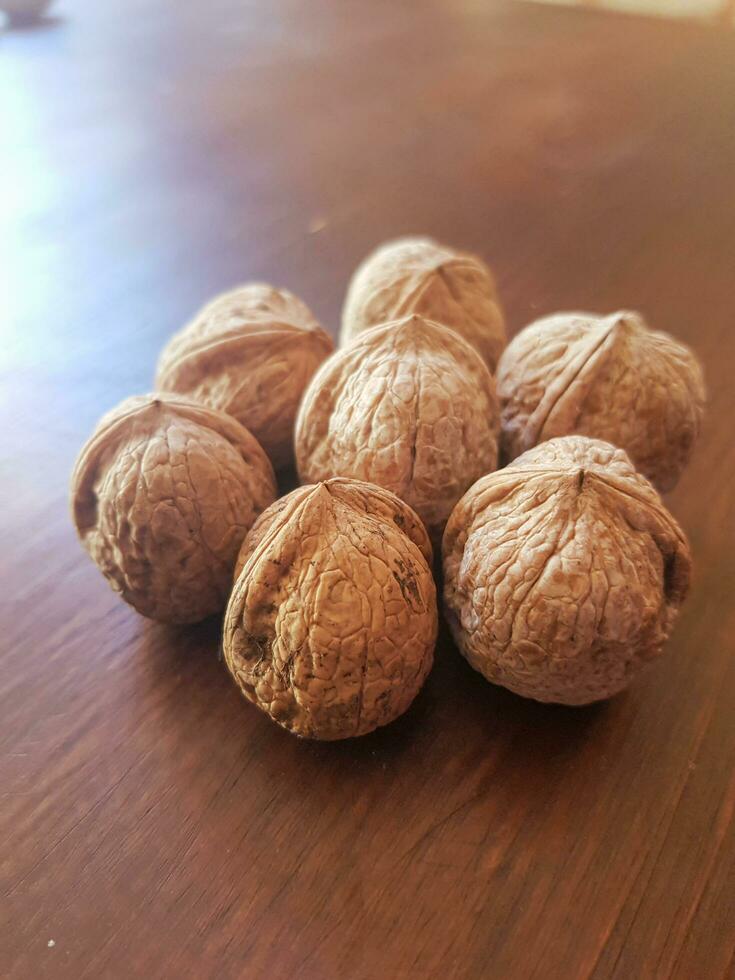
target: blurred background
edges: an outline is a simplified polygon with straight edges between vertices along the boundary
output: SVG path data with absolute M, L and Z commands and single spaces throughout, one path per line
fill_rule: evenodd
M 732 22 L 735 18 L 735 4 L 730 0 L 537 0 L 535 2 L 562 3 L 590 8 L 600 8 L 640 14 L 677 17 L 697 17 L 718 19 L 724 23 Z
M 14 1 L 13 17 L 0 30 L 0 861 L 0 976 L 34 980 L 84 977 L 403 977 L 540 978 L 726 977 L 732 973 L 735 713 L 732 528 L 735 457 L 732 451 L 735 215 L 735 43 L 730 2 L 637 0 L 568 4 L 481 0 L 59 0 L 31 21 Z M 334 336 L 349 275 L 377 243 L 404 234 L 424 234 L 480 254 L 494 269 L 511 336 L 532 319 L 560 309 L 633 310 L 692 346 L 704 364 L 711 403 L 695 459 L 667 503 L 690 535 L 698 571 L 664 663 L 625 696 L 585 714 L 524 701 L 480 681 L 442 637 L 434 670 L 414 710 L 384 733 L 340 748 L 299 744 L 246 706 L 217 661 L 218 623 L 178 632 L 142 620 L 110 591 L 78 545 L 68 513 L 68 481 L 75 456 L 103 411 L 150 386 L 161 346 L 210 296 L 248 280 L 263 280 L 296 292 Z

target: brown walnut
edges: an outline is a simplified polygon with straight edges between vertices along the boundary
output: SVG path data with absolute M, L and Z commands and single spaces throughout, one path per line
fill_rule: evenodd
M 180 396 L 159 394 L 129 398 L 103 417 L 77 459 L 71 488 L 73 518 L 82 543 L 113 588 L 142 615 L 169 623 L 195 622 L 221 610 L 226 604 L 239 546 L 257 516 L 274 500 L 276 489 L 272 466 L 256 439 L 232 417 Z
M 415 313 L 453 329 L 478 350 L 493 373 L 506 342 L 504 319 L 492 273 L 479 257 L 440 244 L 429 238 L 408 237 L 386 243 L 366 258 L 353 275 L 344 306 L 340 339 L 343 344 L 368 328 Z
M 365 480 L 387 488 L 407 502 L 419 514 L 433 537 L 440 533 L 455 503 L 474 481 L 497 465 L 498 411 L 493 377 L 476 351 L 456 333 L 415 314 L 363 333 L 348 346 L 335 352 L 321 367 L 306 390 L 296 425 L 296 456 L 301 481 L 311 483 L 337 476 Z
M 625 450 L 638 470 L 664 492 L 673 488 L 689 458 L 703 417 L 705 393 L 701 367 L 691 350 L 665 333 L 650 330 L 639 314 L 623 311 L 604 317 L 581 313 L 559 313 L 533 322 L 515 337 L 500 359 L 497 380 L 501 404 L 502 448 L 507 460 L 550 438 L 576 433 L 608 441 Z
M 624 689 L 645 664 L 658 657 L 688 590 L 691 563 L 687 539 L 648 481 L 634 470 L 626 453 L 606 443 L 578 436 L 553 439 L 525 453 L 509 466 L 478 481 L 460 501 L 449 520 L 443 540 L 444 596 L 448 618 L 456 643 L 471 665 L 488 679 L 528 698 L 580 705 L 608 697 Z
M 392 494 L 376 486 L 350 480 L 335 479 L 317 485 L 300 487 L 275 503 L 259 518 L 243 543 L 235 584 L 225 618 L 223 649 L 226 664 L 242 693 L 286 729 L 300 736 L 329 740 L 361 735 L 394 720 L 406 710 L 421 687 L 431 667 L 437 628 L 436 593 L 430 569 L 431 550 L 425 530 L 412 510 Z
M 288 292 L 255 282 L 220 295 L 204 307 L 191 322 L 172 338 L 161 354 L 156 381 L 157 388 L 188 395 L 235 417 L 258 439 L 277 469 L 292 461 L 294 422 L 303 391 L 318 366 L 335 346 L 304 303 Z

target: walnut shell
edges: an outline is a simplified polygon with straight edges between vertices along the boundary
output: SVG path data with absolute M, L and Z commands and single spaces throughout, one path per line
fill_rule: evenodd
M 528 698 L 580 705 L 609 697 L 625 688 L 646 663 L 658 657 L 689 586 L 691 557 L 686 537 L 649 482 L 634 470 L 625 452 L 601 441 L 574 436 L 551 440 L 523 454 L 513 464 L 478 481 L 459 502 L 448 522 L 443 541 L 444 595 L 448 619 L 457 644 L 469 663 L 489 680 Z
M 577 433 L 611 442 L 627 452 L 637 469 L 663 492 L 673 488 L 689 458 L 702 421 L 705 393 L 701 367 L 691 350 L 665 333 L 650 330 L 639 314 L 623 311 L 604 317 L 581 313 L 561 313 L 540 319 L 522 330 L 505 350 L 498 368 L 498 392 L 501 402 L 502 450 L 508 460 L 552 437 Z
M 289 731 L 304 737 L 329 740 L 362 735 L 399 717 L 410 705 L 430 670 L 437 630 L 436 593 L 430 569 L 431 551 L 425 530 L 411 509 L 388 491 L 361 482 L 338 479 L 298 488 L 274 504 L 260 517 L 244 541 L 238 565 L 239 572 L 226 613 L 223 646 L 226 665 L 244 695 Z
M 492 273 L 479 257 L 440 244 L 429 238 L 408 237 L 385 243 L 366 258 L 353 275 L 344 305 L 340 341 L 345 343 L 367 328 L 414 313 L 453 329 L 478 350 L 493 373 L 506 342 L 504 319 Z
M 160 356 L 156 381 L 157 388 L 189 395 L 209 406 L 234 416 L 258 439 L 277 469 L 292 461 L 294 421 L 304 389 L 318 366 L 334 348 L 332 340 L 317 322 L 306 305 L 290 293 L 256 282 L 220 295 L 205 306 L 188 325 L 172 337 Z
M 434 537 L 440 533 L 453 507 L 467 488 L 480 476 L 496 467 L 499 418 L 493 378 L 478 353 L 455 332 L 414 314 L 392 323 L 377 327 L 357 337 L 350 345 L 335 352 L 320 368 L 305 393 L 296 426 L 296 453 L 298 472 L 303 482 L 314 483 L 336 475 L 365 480 L 391 490 L 413 507 Z
M 272 466 L 256 439 L 232 417 L 180 396 L 159 394 L 129 398 L 103 417 L 93 435 L 81 451 L 72 478 L 72 511 L 79 538 L 114 590 L 144 616 L 170 623 L 194 622 L 221 610 L 226 604 L 238 550 L 254 519 L 274 500 L 276 489 Z

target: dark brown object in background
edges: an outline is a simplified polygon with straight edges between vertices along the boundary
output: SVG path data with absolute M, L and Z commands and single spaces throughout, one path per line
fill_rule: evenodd
M 1 870 L 0 973 L 5 977 L 299 977 L 714 978 L 733 974 L 735 873 L 735 701 L 732 396 L 735 221 L 735 35 L 698 26 L 516 4 L 426 4 L 347 4 L 339 0 L 245 5 L 236 0 L 168 5 L 65 0 L 48 26 L 2 38 L 4 189 L 0 216 L 7 239 L 2 432 Z M 244 702 L 216 657 L 219 624 L 178 631 L 145 622 L 113 596 L 76 543 L 66 507 L 72 461 L 99 413 L 149 383 L 161 343 L 208 297 L 249 277 L 285 283 L 335 328 L 351 269 L 380 240 L 423 232 L 485 256 L 495 268 L 511 331 L 553 309 L 634 307 L 691 345 L 704 361 L 710 395 L 708 417 L 691 466 L 667 502 L 690 536 L 695 558 L 694 588 L 663 659 L 629 693 L 599 708 L 566 710 L 523 701 L 479 679 L 443 636 L 436 667 L 412 709 L 396 724 L 355 744 L 301 744 Z

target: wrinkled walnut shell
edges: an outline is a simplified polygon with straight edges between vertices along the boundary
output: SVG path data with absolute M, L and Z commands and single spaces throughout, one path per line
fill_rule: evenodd
M 444 246 L 428 238 L 408 237 L 386 243 L 367 257 L 353 275 L 344 305 L 340 341 L 344 344 L 368 328 L 415 313 L 455 330 L 479 352 L 493 373 L 506 342 L 504 319 L 492 273 L 479 257 Z
M 478 477 L 495 468 L 497 461 L 498 410 L 493 379 L 478 353 L 454 332 L 414 314 L 401 320 L 372 329 L 332 355 L 319 370 L 306 391 L 297 420 L 295 441 L 298 472 L 302 482 L 314 483 L 335 476 L 364 480 L 385 487 L 406 501 L 423 520 L 433 538 L 440 533 L 456 501 Z
M 559 313 L 534 322 L 515 337 L 500 359 L 497 378 L 501 409 L 503 452 L 507 460 L 550 438 L 576 433 L 607 441 L 625 450 L 638 470 L 664 492 L 673 488 L 689 458 L 702 421 L 705 393 L 702 371 L 696 357 L 688 348 L 665 333 L 650 330 L 639 314 L 623 311 L 604 318 L 582 313 Z
M 200 311 L 193 320 L 170 340 L 160 356 L 156 381 L 157 388 L 187 395 L 235 417 L 258 439 L 277 469 L 293 460 L 293 424 L 303 391 L 318 366 L 335 347 L 304 303 L 287 291 L 256 283 L 243 286 L 215 298 Z
M 114 589 L 141 614 L 168 623 L 193 623 L 221 610 L 226 604 L 239 546 L 257 516 L 273 501 L 277 489 L 271 464 L 255 438 L 234 419 L 181 396 L 160 394 L 129 398 L 103 417 L 79 456 L 73 475 L 71 492 L 73 517 L 81 542 Z
M 528 698 L 580 705 L 609 697 L 625 688 L 646 663 L 658 657 L 689 587 L 691 561 L 687 539 L 650 484 L 634 470 L 625 452 L 603 442 L 576 436 L 551 440 L 522 455 L 509 466 L 478 481 L 460 501 L 449 520 L 443 540 L 444 596 L 448 619 L 458 647 L 471 665 L 488 679 Z
M 260 517 L 243 543 L 235 584 L 225 618 L 223 647 L 225 662 L 242 693 L 285 729 L 304 737 L 329 740 L 362 735 L 399 717 L 413 701 L 431 667 L 437 628 L 436 593 L 430 569 L 431 551 L 425 530 L 412 510 L 386 490 L 355 481 L 336 479 L 313 486 L 300 487 L 277 502 Z

